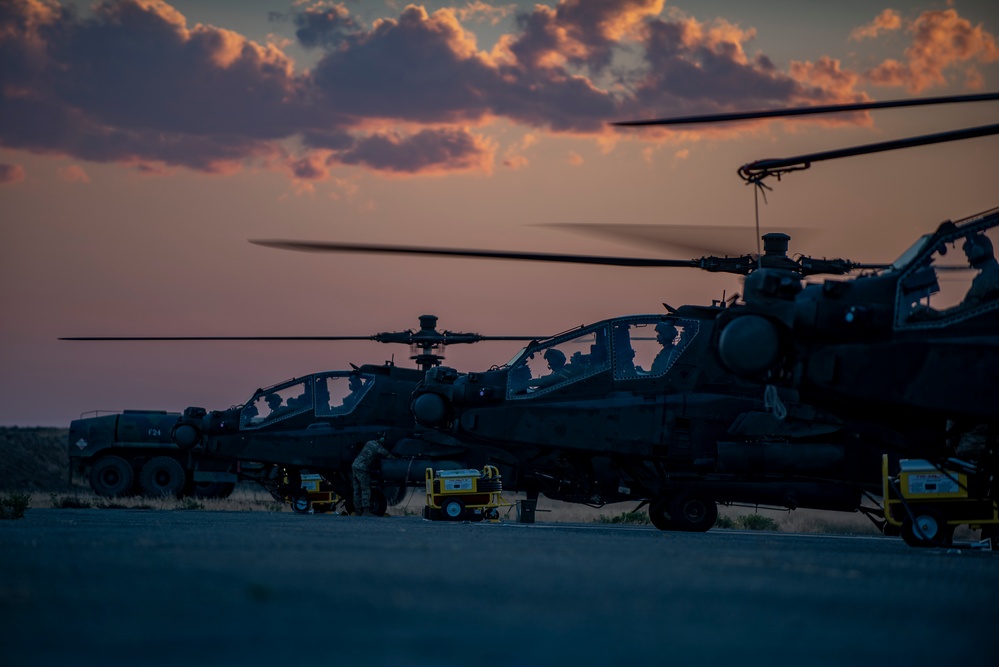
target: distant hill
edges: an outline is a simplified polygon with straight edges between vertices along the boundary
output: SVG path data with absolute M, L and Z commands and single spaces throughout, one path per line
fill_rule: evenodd
M 24 427 L 0 427 L 0 491 L 50 492 L 65 491 L 72 489 L 68 481 L 69 465 L 67 451 L 68 428 Z

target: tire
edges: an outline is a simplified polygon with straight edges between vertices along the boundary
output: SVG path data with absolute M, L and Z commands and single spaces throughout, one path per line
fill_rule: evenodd
M 663 531 L 677 530 L 677 527 L 669 516 L 668 509 L 670 505 L 669 501 L 664 499 L 660 499 L 652 502 L 649 507 L 648 512 L 651 523 L 656 528 Z
M 946 523 L 937 511 L 917 508 L 912 511 L 915 516 L 916 524 L 908 516 L 904 519 L 901 531 L 901 535 L 906 544 L 915 547 L 937 547 L 950 545 L 952 539 L 954 528 Z
M 372 515 L 381 517 L 385 515 L 388 504 L 385 496 L 379 489 L 372 489 L 370 499 L 369 506 L 367 509 Z
M 713 498 L 697 493 L 686 493 L 671 501 L 669 514 L 671 522 L 675 525 L 677 530 L 689 532 L 706 532 L 714 525 L 718 515 L 717 505 Z
M 445 500 L 442 504 L 441 509 L 441 515 L 444 520 L 453 521 L 459 521 L 464 517 L 465 511 L 464 503 L 458 498 Z
M 233 492 L 235 487 L 235 483 L 229 482 L 195 482 L 193 486 L 193 495 L 198 498 L 210 498 L 223 499 L 229 497 Z
M 143 466 L 140 473 L 140 487 L 144 495 L 148 497 L 164 497 L 169 496 L 180 497 L 186 484 L 186 473 L 178 461 L 168 456 L 159 456 L 152 459 Z
M 131 489 L 134 479 L 134 473 L 128 462 L 116 455 L 102 457 L 92 467 L 89 477 L 91 487 L 96 494 L 105 497 L 116 497 L 126 495 Z
M 305 494 L 295 496 L 290 499 L 291 503 L 292 511 L 297 514 L 308 514 L 312 508 L 312 503 Z
M 386 498 L 388 506 L 395 506 L 401 503 L 405 499 L 408 489 L 406 486 L 389 486 L 381 488 Z

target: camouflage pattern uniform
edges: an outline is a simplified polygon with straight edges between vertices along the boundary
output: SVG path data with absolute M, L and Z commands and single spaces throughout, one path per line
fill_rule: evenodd
M 383 458 L 391 456 L 390 452 L 381 445 L 379 440 L 370 440 L 364 446 L 352 464 L 353 501 L 356 515 L 361 516 L 370 506 L 371 482 L 370 473 L 375 464 Z

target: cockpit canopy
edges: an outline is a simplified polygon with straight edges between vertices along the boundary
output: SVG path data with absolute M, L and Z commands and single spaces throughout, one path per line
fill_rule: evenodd
M 606 321 L 529 346 L 509 363 L 507 397 L 513 399 L 524 398 L 539 395 L 612 369 L 614 379 L 620 381 L 665 375 L 685 350 L 698 331 L 697 321 L 659 315 L 643 315 Z
M 892 265 L 892 269 L 902 272 L 898 281 L 895 325 L 897 329 L 933 328 L 946 326 L 991 310 L 999 309 L 999 264 L 996 260 L 994 250 L 999 241 L 999 209 L 995 209 L 956 224 L 946 223 L 936 235 L 922 237 L 914 246 Z
M 352 412 L 374 384 L 374 376 L 350 371 L 329 371 L 291 380 L 265 389 L 258 390 L 244 406 L 240 413 L 240 429 L 258 429 L 293 416 L 313 411 L 317 418 L 342 416 Z

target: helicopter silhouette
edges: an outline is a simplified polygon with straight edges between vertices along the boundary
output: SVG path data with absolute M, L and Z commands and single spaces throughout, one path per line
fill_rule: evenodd
M 880 492 L 882 459 L 919 456 L 940 462 L 954 452 L 953 442 L 977 433 L 985 451 L 973 465 L 974 491 L 994 517 L 996 496 L 997 370 L 999 291 L 980 287 L 990 253 L 999 216 L 995 209 L 956 223 L 946 222 L 892 264 L 859 264 L 845 259 L 787 258 L 788 235 L 764 235 L 765 253 L 685 259 L 658 259 L 256 239 L 259 245 L 300 251 L 385 253 L 651 267 L 688 267 L 747 276 L 741 302 L 669 309 L 667 315 L 611 319 L 530 346 L 510 364 L 482 373 L 463 373 L 444 367 L 431 370 L 413 398 L 413 412 L 420 423 L 472 442 L 534 448 L 539 491 L 556 498 L 600 501 L 639 498 L 650 503 L 650 517 L 658 527 L 705 531 L 713 522 L 717 501 L 866 511 L 875 520 L 880 512 L 861 507 L 862 494 Z M 744 179 L 761 187 L 765 178 L 808 168 L 813 162 L 998 134 L 999 124 L 744 165 L 738 171 Z M 683 353 L 661 374 L 633 371 L 635 349 L 625 350 L 635 331 L 663 324 L 692 334 Z M 578 337 L 609 349 L 599 365 L 544 385 L 517 389 L 531 363 L 554 349 L 565 357 Z M 973 306 L 953 297 L 944 307 L 929 298 L 942 292 L 933 261 L 959 242 L 964 244 L 982 296 Z M 721 121 L 999 99 L 999 94 L 990 94 L 731 114 Z M 627 122 L 621 126 L 713 121 L 703 117 Z M 862 275 L 805 285 L 805 277 L 828 274 L 846 277 L 859 271 Z
M 531 341 L 532 336 L 495 336 L 436 330 L 437 316 L 422 315 L 419 329 L 363 336 L 313 336 L 73 337 L 60 340 L 95 341 L 211 341 L 250 340 L 298 341 L 311 340 L 360 340 L 409 345 L 417 368 L 402 368 L 391 362 L 309 374 L 256 390 L 244 403 L 225 410 L 210 411 L 198 406 L 187 407 L 171 426 L 170 439 L 183 450 L 196 450 L 200 456 L 260 466 L 244 465 L 241 475 L 266 487 L 276 498 L 290 501 L 295 512 L 306 513 L 313 507 L 301 484 L 303 472 L 320 476 L 321 489 L 345 498 L 348 511 L 352 511 L 351 465 L 366 441 L 384 437 L 396 458 L 382 461 L 380 469 L 374 473 L 370 512 L 382 516 L 388 505 L 400 502 L 408 486 L 423 486 L 426 467 L 438 470 L 480 468 L 485 460 L 502 461 L 504 453 L 471 447 L 418 426 L 409 411 L 410 397 L 428 369 L 441 365 L 445 346 L 490 341 Z M 516 484 L 516 469 L 507 472 L 509 486 Z

